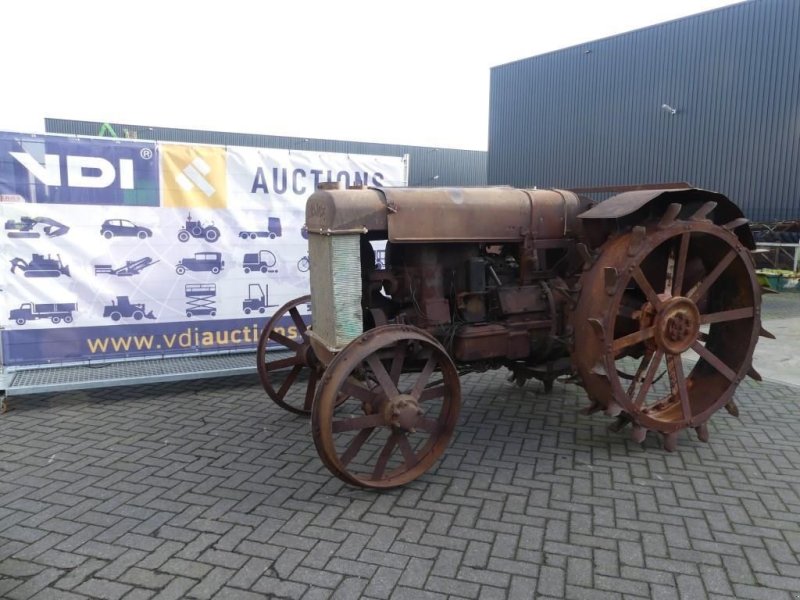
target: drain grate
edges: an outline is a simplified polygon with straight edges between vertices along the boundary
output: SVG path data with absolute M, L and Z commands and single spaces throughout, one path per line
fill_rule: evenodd
M 10 380 L 6 393 L 8 396 L 101 387 L 152 383 L 169 381 L 248 374 L 256 372 L 256 352 L 219 355 L 202 355 L 187 357 L 174 357 L 111 363 L 99 365 L 81 365 L 41 368 L 16 371 L 7 374 Z M 276 359 L 292 356 L 291 352 L 274 352 L 269 357 Z

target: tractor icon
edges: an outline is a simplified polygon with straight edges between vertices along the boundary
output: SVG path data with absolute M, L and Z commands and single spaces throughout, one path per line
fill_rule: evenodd
M 218 228 L 212 224 L 205 226 L 198 220 L 192 220 L 191 214 L 188 214 L 185 225 L 179 231 L 177 235 L 179 241 L 183 242 L 187 242 L 191 237 L 203 239 L 209 242 L 216 242 L 220 236 L 220 232 Z

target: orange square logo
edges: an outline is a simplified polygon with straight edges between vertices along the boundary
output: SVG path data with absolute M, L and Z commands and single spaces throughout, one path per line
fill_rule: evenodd
M 227 169 L 225 148 L 171 144 L 159 144 L 161 189 L 161 203 L 162 207 L 185 208 L 227 208 Z

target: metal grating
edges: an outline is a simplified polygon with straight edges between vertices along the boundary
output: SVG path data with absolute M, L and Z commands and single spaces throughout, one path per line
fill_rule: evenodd
M 111 363 L 96 365 L 79 365 L 64 367 L 52 367 L 15 371 L 8 374 L 10 382 L 5 392 L 8 396 L 101 387 L 120 386 L 182 380 L 248 374 L 256 372 L 256 352 L 230 354 L 175 357 Z M 293 356 L 292 352 L 272 352 L 270 358 L 279 359 Z

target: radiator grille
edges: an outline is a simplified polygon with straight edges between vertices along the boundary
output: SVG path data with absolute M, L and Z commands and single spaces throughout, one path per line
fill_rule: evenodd
M 309 233 L 310 278 L 313 318 L 313 329 L 316 335 L 330 347 L 338 351 L 362 333 L 360 243 L 360 235 L 322 235 Z

